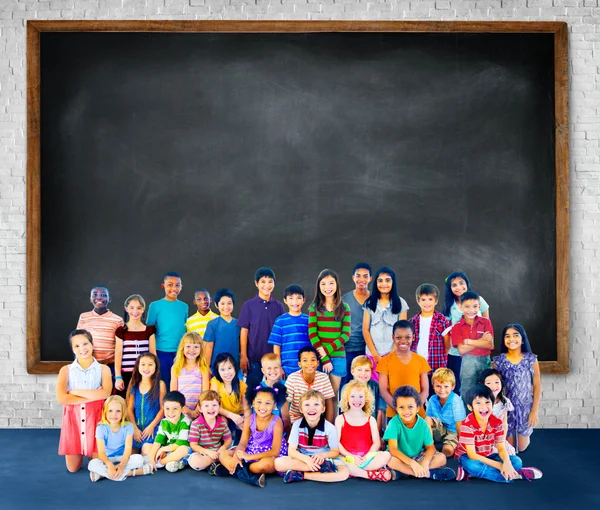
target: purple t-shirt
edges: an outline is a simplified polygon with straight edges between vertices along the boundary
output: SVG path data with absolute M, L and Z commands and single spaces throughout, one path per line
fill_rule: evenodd
M 266 301 L 257 296 L 245 302 L 242 308 L 237 321 L 237 327 L 248 329 L 248 358 L 250 361 L 259 362 L 264 354 L 272 351 L 272 347 L 267 343 L 276 318 L 285 313 L 283 304 L 272 297 Z

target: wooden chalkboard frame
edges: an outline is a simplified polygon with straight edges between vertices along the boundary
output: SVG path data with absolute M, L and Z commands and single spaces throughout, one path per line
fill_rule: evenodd
M 41 32 L 161 32 L 286 33 L 363 32 L 490 33 L 552 33 L 554 38 L 555 147 L 556 211 L 556 301 L 557 361 L 541 361 L 542 373 L 566 374 L 569 370 L 569 206 L 568 183 L 569 174 L 568 145 L 568 25 L 564 22 L 500 22 L 374 21 L 79 21 L 30 21 L 27 24 L 27 191 L 26 303 L 26 348 L 27 370 L 29 374 L 54 374 L 71 361 L 41 361 L 41 291 L 42 287 L 41 258 L 41 134 L 40 130 Z

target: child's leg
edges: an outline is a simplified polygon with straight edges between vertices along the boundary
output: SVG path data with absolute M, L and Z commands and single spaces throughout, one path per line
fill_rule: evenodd
M 189 448 L 188 446 L 181 445 L 175 450 L 171 452 L 159 462 L 163 465 L 166 466 L 167 463 L 180 460 L 187 456 Z
M 375 457 L 369 462 L 367 466 L 364 467 L 364 470 L 367 471 L 376 470 L 384 467 L 388 464 L 391 459 L 391 454 L 387 451 L 381 451 L 376 453 Z M 351 467 L 348 465 L 349 469 Z
M 397 471 L 405 475 L 414 476 L 414 473 L 412 469 L 409 465 L 404 463 L 395 457 L 391 457 L 390 461 L 388 463 L 388 467 Z
M 275 465 L 275 457 L 268 457 L 258 460 L 260 461 L 249 463 L 249 471 L 252 473 L 259 474 L 263 473 L 267 474 L 276 472 Z
M 473 460 L 468 457 L 468 455 L 462 455 L 458 460 L 459 463 L 468 474 L 474 477 L 485 479 L 495 482 L 504 483 L 510 482 L 511 481 L 504 478 L 499 470 L 486 464 L 477 460 Z M 487 457 L 493 460 L 497 460 L 501 462 L 500 457 L 494 454 Z
M 150 452 L 152 448 L 152 444 L 154 443 L 144 443 L 141 448 L 141 455 L 145 457 L 149 457 Z
M 341 381 L 341 376 L 332 375 L 330 372 L 329 376 L 332 387 L 334 393 L 334 397 L 332 398 L 333 410 L 334 415 L 332 416 L 334 420 L 338 413 L 338 397 Z M 345 364 L 345 360 L 344 361 Z
M 225 450 L 220 452 L 219 457 L 219 461 L 230 473 L 234 471 L 236 466 L 240 463 L 239 459 L 235 455 L 235 450 Z
M 307 471 L 308 469 L 306 464 L 301 461 L 288 456 L 280 457 L 275 459 L 274 464 L 275 469 L 279 472 L 285 472 L 289 470 L 300 471 Z
M 525 450 L 529 446 L 530 442 L 530 438 L 531 437 L 527 436 L 518 435 L 517 439 L 518 447 L 518 452 L 521 452 Z M 514 438 L 513 441 L 514 443 Z
M 433 457 L 430 463 L 429 468 L 429 469 L 433 469 L 445 466 L 447 461 L 446 456 L 440 452 L 436 452 Z
M 104 462 L 99 459 L 91 459 L 88 464 L 88 469 L 91 473 L 95 473 L 101 477 L 108 478 L 108 469 Z
M 189 466 L 195 470 L 200 471 L 205 469 L 214 462 L 209 456 L 196 452 L 189 457 L 188 462 Z
M 65 455 L 65 459 L 67 470 L 72 473 L 78 472 L 81 467 L 83 460 L 83 455 Z
M 139 472 L 139 469 L 144 465 L 144 460 L 142 456 L 138 454 L 134 454 L 130 456 L 130 457 L 123 470 L 123 473 L 121 477 L 115 481 L 123 481 L 127 477 L 131 476 L 135 473 L 136 474 L 144 474 Z
M 349 477 L 350 473 L 348 469 L 345 465 L 338 465 L 337 468 L 338 468 L 337 472 L 322 473 L 320 472 L 304 472 L 304 479 L 307 480 L 322 482 L 338 482 L 346 480 Z

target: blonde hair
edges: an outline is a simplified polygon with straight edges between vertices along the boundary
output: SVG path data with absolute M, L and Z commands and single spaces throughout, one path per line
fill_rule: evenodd
M 360 355 L 353 359 L 351 366 L 351 371 L 358 367 L 362 366 L 366 366 L 368 365 L 373 371 L 373 362 L 370 358 L 365 355 Z
M 347 412 L 350 410 L 349 399 L 351 391 L 354 389 L 363 390 L 365 397 L 365 403 L 362 409 L 363 412 L 369 416 L 371 415 L 375 407 L 375 397 L 373 393 L 367 385 L 359 381 L 352 380 L 343 387 L 340 402 L 340 406 L 343 412 Z
M 276 361 L 281 363 L 281 359 L 279 355 L 274 353 L 265 353 L 261 358 L 261 364 L 264 362 L 276 362 Z
M 206 390 L 201 393 L 198 398 L 198 402 L 199 404 L 205 401 L 217 401 L 220 405 L 220 397 L 218 393 L 214 391 L 210 390 Z
M 121 396 L 117 395 L 112 395 L 107 398 L 103 406 L 101 418 L 100 423 L 110 425 L 110 423 L 107 418 L 108 409 L 111 402 L 116 402 L 120 404 L 122 412 L 121 421 L 119 425 L 122 428 L 126 423 L 127 409 L 125 400 Z
M 433 373 L 432 378 L 432 385 L 435 380 L 441 383 L 451 383 L 452 385 L 456 385 L 456 380 L 454 372 L 450 369 L 443 367 L 445 368 L 439 368 Z
M 304 402 L 313 398 L 317 399 L 321 402 L 324 407 L 325 405 L 325 399 L 324 395 L 320 392 L 316 390 L 308 390 L 301 396 L 299 402 L 299 406 L 301 407 L 303 403 Z
M 202 373 L 209 371 L 209 368 L 204 358 L 204 349 L 202 336 L 196 332 L 186 332 L 183 336 L 180 341 L 173 365 L 173 369 L 176 376 L 178 377 L 181 370 L 184 367 L 186 360 L 184 353 L 184 348 L 185 344 L 189 344 L 200 345 L 200 353 L 196 359 L 196 363 Z

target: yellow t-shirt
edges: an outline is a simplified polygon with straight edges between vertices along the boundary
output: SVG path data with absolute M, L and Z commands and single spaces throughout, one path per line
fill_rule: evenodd
M 227 393 L 224 383 L 220 382 L 214 376 L 211 380 L 211 386 L 215 384 L 221 401 L 220 405 L 223 409 L 236 414 L 244 414 L 241 395 L 245 394 L 247 387 L 246 382 L 239 380 L 240 393 L 239 397 L 232 392 L 231 394 Z

